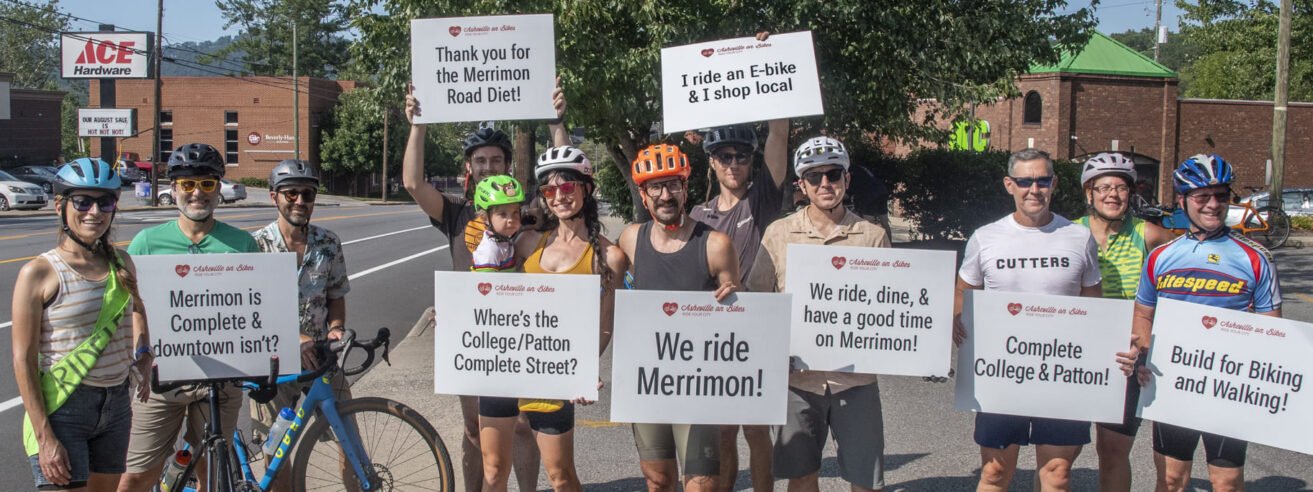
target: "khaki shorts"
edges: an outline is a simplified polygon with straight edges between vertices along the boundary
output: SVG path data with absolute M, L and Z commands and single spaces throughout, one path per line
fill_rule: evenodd
M 719 453 L 720 426 L 710 425 L 667 424 L 632 424 L 637 450 L 642 461 L 678 460 L 683 476 L 715 476 L 720 472 Z
M 251 400 L 250 405 L 251 426 L 256 435 L 250 442 L 257 443 L 262 443 L 268 434 L 269 428 L 277 417 L 280 408 L 291 408 L 296 412 L 300 400 L 312 385 L 314 380 L 299 384 L 286 384 L 278 386 L 275 398 L 267 403 L 261 403 Z M 339 403 L 352 398 L 348 382 L 339 370 L 334 377 L 332 384 L 335 397 Z
M 145 403 L 133 399 L 132 429 L 127 454 L 127 473 L 143 473 L 163 464 L 168 456 L 175 452 L 174 446 L 185 419 L 187 428 L 184 438 L 193 448 L 198 446 L 209 421 L 208 388 L 203 387 L 192 390 L 173 390 L 163 395 L 152 393 Z M 235 428 L 243 397 L 241 389 L 228 384 L 219 393 L 219 418 L 223 434 L 229 437 Z

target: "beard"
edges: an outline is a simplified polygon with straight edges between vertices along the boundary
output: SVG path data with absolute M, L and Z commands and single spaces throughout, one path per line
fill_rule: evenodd
M 177 207 L 182 215 L 195 222 L 203 222 L 211 218 L 215 208 L 212 204 L 201 211 L 195 211 L 190 209 L 188 202 L 179 202 Z

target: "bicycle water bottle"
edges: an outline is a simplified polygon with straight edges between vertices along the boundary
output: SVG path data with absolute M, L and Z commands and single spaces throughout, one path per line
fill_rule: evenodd
M 270 428 L 269 434 L 264 443 L 262 449 L 263 453 L 267 456 L 272 456 L 277 449 L 279 445 L 291 424 L 294 417 L 293 411 L 287 407 L 281 409 L 276 420 Z
M 174 492 L 181 491 L 184 485 L 181 481 L 183 473 L 189 464 L 192 456 L 189 450 L 184 449 L 176 452 L 173 459 L 169 460 L 158 487 L 161 492 Z

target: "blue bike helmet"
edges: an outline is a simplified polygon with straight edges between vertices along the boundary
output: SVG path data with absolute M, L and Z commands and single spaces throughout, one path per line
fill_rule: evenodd
M 122 184 L 120 177 L 113 166 L 98 158 L 82 157 L 67 163 L 59 169 L 52 187 L 56 195 L 66 195 L 68 191 L 81 189 L 105 191 L 117 195 L 120 191 Z
M 1234 180 L 1233 167 L 1220 156 L 1215 154 L 1197 154 L 1187 159 L 1179 165 L 1174 174 L 1174 189 L 1179 194 L 1184 194 L 1192 190 L 1202 188 L 1219 185 L 1230 185 Z

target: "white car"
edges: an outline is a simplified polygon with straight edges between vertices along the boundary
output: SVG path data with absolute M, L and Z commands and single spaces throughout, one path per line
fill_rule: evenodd
M 7 211 L 13 209 L 39 209 L 45 207 L 48 202 L 46 193 L 40 185 L 22 181 L 0 170 L 0 211 Z
M 226 179 L 220 179 L 221 184 L 220 189 L 221 199 L 223 203 L 234 203 L 246 199 L 247 195 L 246 189 L 244 185 L 230 181 Z M 159 201 L 161 205 L 173 205 L 175 201 L 172 195 L 172 187 L 165 182 L 157 194 Z

